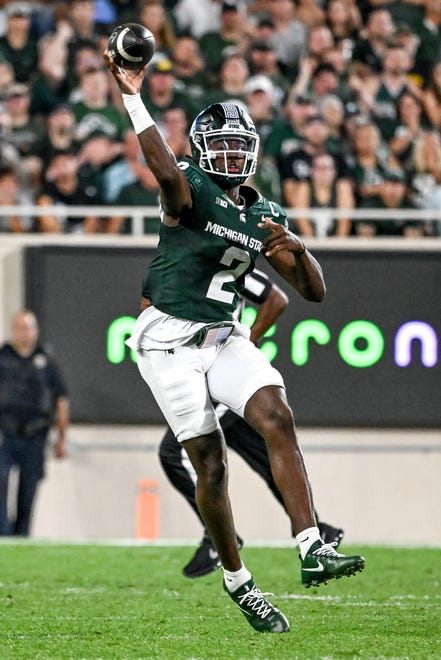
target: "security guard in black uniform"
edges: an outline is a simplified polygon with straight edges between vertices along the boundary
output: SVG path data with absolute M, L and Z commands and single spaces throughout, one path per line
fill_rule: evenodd
M 38 484 L 44 475 L 45 449 L 50 428 L 56 419 L 57 437 L 55 448 L 55 456 L 62 459 L 65 455 L 65 439 L 69 418 L 66 384 L 52 356 L 38 344 L 39 331 L 37 319 L 33 313 L 23 309 L 12 318 L 11 339 L 0 348 L 0 535 L 29 536 L 32 511 Z M 8 496 L 9 474 L 15 465 L 19 471 L 18 487 L 14 521 L 8 518 Z

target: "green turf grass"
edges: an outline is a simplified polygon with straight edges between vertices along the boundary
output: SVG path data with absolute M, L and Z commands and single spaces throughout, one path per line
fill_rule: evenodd
M 441 549 L 345 548 L 346 552 L 364 553 L 368 565 L 363 573 L 308 590 L 301 586 L 299 565 L 296 549 L 244 547 L 242 555 L 261 589 L 276 594 L 272 599 L 290 619 L 291 632 L 283 635 L 259 634 L 253 630 L 231 600 L 222 591 L 220 571 L 200 579 L 190 580 L 182 576 L 182 567 L 192 555 L 193 548 L 182 547 L 37 544 L 26 541 L 14 544 L 0 543 L 0 659 L 104 659 L 219 660 L 224 658 L 269 660 L 367 658 L 383 658 L 424 660 L 441 658 Z

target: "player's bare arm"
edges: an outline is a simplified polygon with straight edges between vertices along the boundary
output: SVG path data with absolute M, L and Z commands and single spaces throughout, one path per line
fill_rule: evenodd
M 288 296 L 274 283 L 272 283 L 271 289 L 267 297 L 262 304 L 258 307 L 257 316 L 251 328 L 250 341 L 255 342 L 261 338 L 268 329 L 275 323 L 277 319 L 285 309 L 289 301 Z
M 161 200 L 165 215 L 163 220 L 166 225 L 173 226 L 177 224 L 184 209 L 189 209 L 192 205 L 192 199 L 188 183 L 178 166 L 175 157 L 158 128 L 154 124 L 137 134 L 145 160 L 154 174 L 159 184 L 161 193 Z M 140 93 L 147 66 L 136 72 L 120 68 L 109 56 L 106 50 L 104 54 L 104 60 L 115 79 L 120 89 L 122 94 L 135 95 Z
M 271 233 L 268 237 L 264 239 L 262 253 L 279 275 L 295 288 L 305 299 L 316 302 L 322 301 L 326 292 L 322 269 L 317 261 L 305 247 L 303 241 L 291 231 L 287 230 L 284 226 L 266 218 L 264 222 L 259 223 L 259 226 L 270 229 Z

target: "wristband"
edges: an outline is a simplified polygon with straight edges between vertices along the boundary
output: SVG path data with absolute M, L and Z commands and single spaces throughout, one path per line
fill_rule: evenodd
M 132 122 L 136 135 L 156 124 L 153 119 L 141 99 L 140 93 L 134 94 L 123 94 L 122 95 L 123 102 Z

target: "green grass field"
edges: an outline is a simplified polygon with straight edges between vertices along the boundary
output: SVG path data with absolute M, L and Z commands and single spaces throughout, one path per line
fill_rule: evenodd
M 253 630 L 231 600 L 222 592 L 220 571 L 195 581 L 184 578 L 180 570 L 192 554 L 192 548 L 183 547 L 42 544 L 26 542 L 0 544 L 0 660 L 28 658 L 103 659 L 217 660 L 226 658 L 267 660 L 365 658 L 441 659 L 441 549 L 406 549 L 371 547 L 345 547 L 344 552 L 364 553 L 368 565 L 363 573 L 308 590 L 302 587 L 296 550 L 285 548 L 243 548 L 242 555 L 261 589 L 276 594 L 272 599 L 286 614 L 291 624 L 291 633 L 283 635 L 259 634 Z

